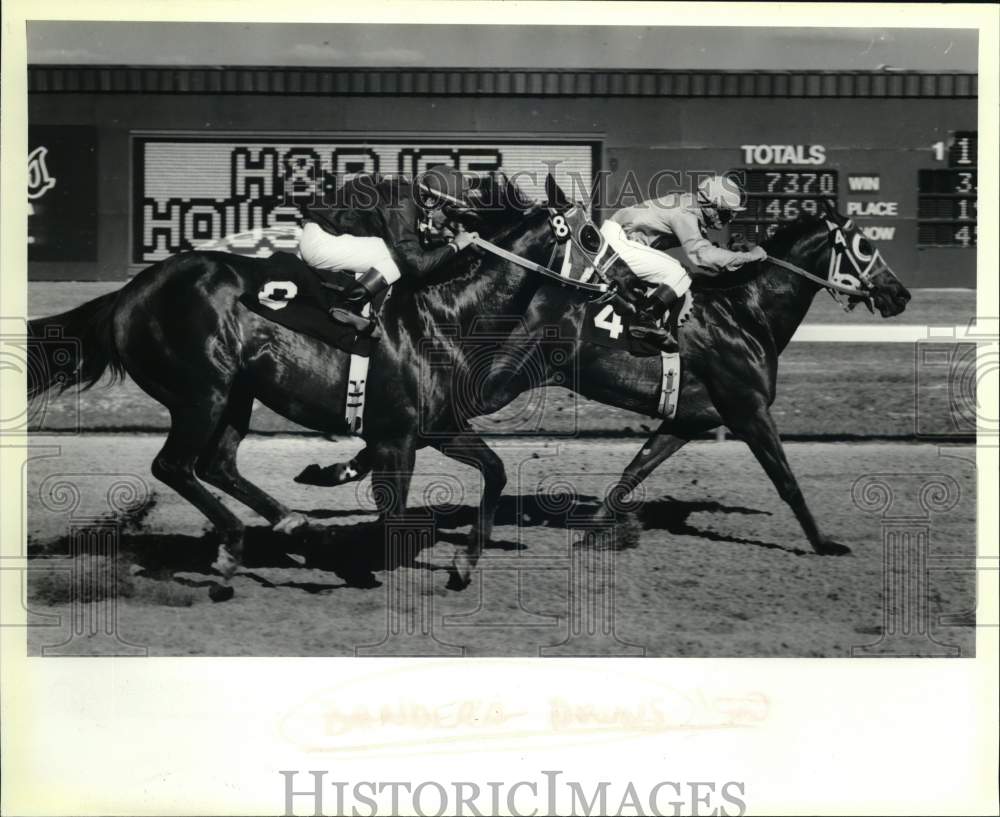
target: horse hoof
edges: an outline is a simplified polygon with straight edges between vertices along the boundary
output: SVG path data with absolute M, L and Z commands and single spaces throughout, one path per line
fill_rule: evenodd
M 322 469 L 318 464 L 310 464 L 297 475 L 293 479 L 293 481 L 300 484 L 313 485 L 321 484 L 317 481 L 321 479 Z
M 841 556 L 851 554 L 851 548 L 845 545 L 831 541 L 826 541 L 815 547 L 817 554 L 825 556 Z
M 454 560 L 449 570 L 449 578 L 446 587 L 450 590 L 462 591 L 471 584 L 471 578 L 473 566 L 470 560 L 459 557 Z
M 338 574 L 343 578 L 349 587 L 359 589 L 373 589 L 382 586 L 382 582 L 379 581 L 371 571 L 361 571 L 345 574 Z
M 234 597 L 234 588 L 229 585 L 225 585 L 213 584 L 209 590 L 209 596 L 212 602 L 218 603 L 230 600 Z
M 633 519 L 629 518 L 622 521 L 589 529 L 576 543 L 577 548 L 589 550 L 604 550 L 619 551 L 638 547 L 642 526 Z
M 339 463 L 325 467 L 314 464 L 309 465 L 292 480 L 296 483 L 320 487 L 336 487 L 354 481 L 360 480 L 367 472 L 363 473 L 352 464 L 353 460 L 345 463 Z
M 291 512 L 274 524 L 272 530 L 277 533 L 285 534 L 289 534 L 298 528 L 307 524 L 308 520 L 302 513 L 296 512 Z

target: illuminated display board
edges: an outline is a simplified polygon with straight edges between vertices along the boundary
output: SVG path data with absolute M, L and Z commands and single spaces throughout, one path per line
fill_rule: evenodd
M 740 173 L 748 191 L 748 208 L 724 231 L 708 236 L 724 247 L 730 240 L 760 243 L 781 224 L 821 210 L 823 200 L 831 201 L 873 241 L 908 280 L 935 286 L 974 286 L 977 187 L 975 118 L 968 112 L 941 108 L 940 118 L 905 124 L 869 120 L 853 122 L 851 132 L 831 130 L 829 143 L 776 144 L 782 131 L 777 125 L 747 124 L 747 133 L 768 135 L 763 144 L 743 144 L 745 137 L 705 129 L 650 150 L 648 133 L 629 134 L 630 142 L 579 135 L 531 137 L 501 135 L 451 136 L 438 131 L 410 137 L 346 138 L 275 134 L 264 137 L 242 133 L 205 135 L 161 130 L 133 133 L 131 171 L 132 202 L 126 251 L 130 264 L 138 267 L 177 252 L 239 235 L 232 250 L 264 257 L 276 249 L 294 249 L 299 202 L 319 191 L 321 198 L 347 174 L 359 172 L 412 173 L 442 161 L 476 172 L 501 166 L 509 173 L 526 172 L 519 181 L 536 200 L 544 197 L 543 176 L 552 167 L 562 187 L 582 200 L 579 179 L 590 180 L 605 167 L 598 214 L 605 219 L 617 208 L 679 189 L 693 189 L 701 173 Z M 799 137 L 816 131 L 807 123 L 796 127 Z
M 944 246 L 969 247 L 977 244 L 977 201 L 978 179 L 976 164 L 978 141 L 977 132 L 956 132 L 947 147 L 948 169 L 919 169 L 918 174 L 918 244 L 922 246 Z M 945 145 L 939 142 L 934 146 L 938 157 L 943 152 Z
M 870 240 L 895 243 L 895 255 L 904 250 L 904 240 L 917 250 L 974 247 L 977 240 L 977 133 L 973 131 L 954 131 L 944 140 L 915 146 L 919 164 L 939 163 L 938 167 L 917 167 L 917 196 L 898 185 L 905 179 L 897 157 L 883 153 L 879 169 L 869 171 L 864 148 L 856 148 L 857 158 L 843 149 L 836 150 L 816 145 L 745 145 L 741 147 L 744 162 L 761 162 L 769 167 L 741 167 L 730 172 L 742 180 L 747 193 L 746 211 L 739 214 L 728 231 L 732 240 L 759 243 L 781 226 L 803 214 L 819 214 L 823 198 L 836 205 L 841 213 L 856 220 Z
M 825 198 L 835 205 L 838 194 L 838 171 L 795 167 L 778 170 L 764 170 L 744 168 L 734 171 L 733 175 L 741 181 L 747 194 L 744 212 L 738 214 L 730 229 L 730 236 L 737 240 L 759 243 L 773 233 L 781 223 L 792 221 L 804 214 L 817 215 L 822 212 L 821 200 Z
M 441 140 L 385 141 L 373 140 L 280 138 L 272 140 L 167 136 L 134 137 L 132 262 L 149 263 L 232 234 L 293 225 L 299 218 L 299 202 L 332 200 L 335 189 L 348 175 L 360 173 L 417 174 L 436 164 L 450 164 L 468 172 L 486 172 L 501 168 L 514 177 L 527 196 L 544 199 L 544 178 L 551 169 L 563 189 L 577 191 L 577 198 L 588 196 L 597 164 L 594 143 L 578 142 Z M 249 253 L 268 256 L 276 247 L 264 242 Z

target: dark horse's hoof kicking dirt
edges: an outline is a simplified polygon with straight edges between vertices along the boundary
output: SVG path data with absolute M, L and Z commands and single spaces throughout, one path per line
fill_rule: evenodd
M 456 591 L 461 591 L 467 588 L 471 582 L 471 577 L 468 576 L 463 578 L 459 571 L 452 569 L 449 572 L 449 577 L 446 585 L 446 589 Z
M 234 596 L 234 589 L 232 586 L 226 585 L 213 584 L 209 590 L 209 596 L 212 601 L 217 603 L 231 600 Z

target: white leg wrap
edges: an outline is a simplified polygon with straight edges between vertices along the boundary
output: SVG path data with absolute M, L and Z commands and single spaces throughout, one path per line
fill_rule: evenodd
M 227 580 L 234 575 L 239 565 L 235 559 L 234 559 L 225 545 L 220 545 L 218 549 L 217 560 L 211 565 L 215 569 Z

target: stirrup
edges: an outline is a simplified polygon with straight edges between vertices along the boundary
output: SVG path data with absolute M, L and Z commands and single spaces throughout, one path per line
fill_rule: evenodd
M 670 332 L 663 327 L 644 323 L 645 324 L 633 324 L 629 329 L 629 333 L 631 337 L 642 340 L 649 340 L 660 337 L 665 338 L 670 336 Z
M 665 326 L 658 326 L 646 324 L 639 324 L 630 326 L 629 333 L 631 338 L 644 342 L 660 346 L 663 351 L 670 352 L 676 352 L 679 348 L 676 334 Z
M 368 338 L 374 342 L 380 340 L 382 333 L 380 323 L 377 317 L 367 318 L 357 315 L 349 310 L 334 307 L 328 310 L 328 315 L 335 321 L 351 328 L 357 332 L 358 338 Z

